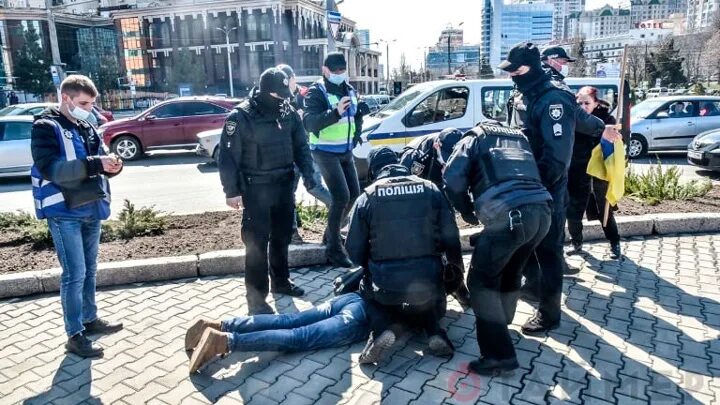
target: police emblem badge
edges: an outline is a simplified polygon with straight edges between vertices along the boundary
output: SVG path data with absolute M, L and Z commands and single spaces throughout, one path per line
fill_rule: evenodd
M 425 167 L 426 166 L 419 162 L 414 162 L 411 167 L 411 173 L 414 175 L 418 175 L 422 174 L 423 171 Z
M 227 121 L 225 125 L 225 129 L 228 136 L 232 136 L 235 132 L 236 131 L 237 123 L 233 121 Z
M 561 104 L 555 104 L 549 106 L 549 111 L 550 117 L 554 120 L 560 120 L 562 117 L 564 113 L 563 105 Z
M 73 138 L 73 134 L 70 130 L 64 129 L 63 130 L 63 136 L 68 139 L 72 139 Z

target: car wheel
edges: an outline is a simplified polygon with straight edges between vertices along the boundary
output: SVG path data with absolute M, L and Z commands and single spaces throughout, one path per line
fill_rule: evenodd
M 135 138 L 131 136 L 120 136 L 113 144 L 113 152 L 121 158 L 121 159 L 129 161 L 136 160 L 142 156 L 142 148 L 139 141 Z
M 628 156 L 630 159 L 641 158 L 647 154 L 648 150 L 648 146 L 647 142 L 643 136 L 635 134 L 632 134 L 628 146 Z

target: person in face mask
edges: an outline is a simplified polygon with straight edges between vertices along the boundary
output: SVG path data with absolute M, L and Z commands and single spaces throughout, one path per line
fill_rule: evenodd
M 328 217 L 328 222 L 323 239 L 326 245 L 326 254 L 331 264 L 341 267 L 353 267 L 341 239 L 340 230 L 342 222 L 347 216 L 354 201 L 361 192 L 352 153 L 353 147 L 362 142 L 360 136 L 362 129 L 362 114 L 358 108 L 358 101 L 356 92 L 348 82 L 347 65 L 344 55 L 339 52 L 332 52 L 327 55 L 322 68 L 323 77 L 309 87 L 304 103 L 304 124 L 309 134 L 310 148 L 314 159 L 331 194 L 331 201 Z
M 258 91 L 254 92 L 251 98 L 243 102 L 228 115 L 221 135 L 218 167 L 227 205 L 234 209 L 243 209 L 241 228 L 241 235 L 246 248 L 245 270 L 248 310 L 250 315 L 274 313 L 265 300 L 269 292 L 301 297 L 305 292 L 290 281 L 288 267 L 288 249 L 291 239 L 295 208 L 293 186 L 295 165 L 299 168 L 305 185 L 310 189 L 315 187 L 314 172 L 306 135 L 300 117 L 286 100 L 291 96 L 288 76 L 278 68 L 270 68 L 262 73 Z M 268 274 L 272 280 L 269 287 Z
M 538 287 L 539 303 L 537 312 L 522 328 L 522 332 L 527 334 L 544 333 L 559 326 L 561 312 L 560 307 L 563 271 L 566 267 L 563 255 L 564 228 L 567 208 L 567 187 L 568 171 L 572 156 L 577 113 L 580 108 L 576 103 L 574 95 L 558 84 L 543 70 L 538 49 L 533 43 L 525 42 L 513 47 L 509 52 L 506 60 L 497 67 L 508 73 L 526 102 L 526 119 L 522 128 L 527 137 L 537 164 L 542 184 L 552 196 L 552 218 L 549 231 L 535 251 L 539 267 L 542 271 L 542 278 L 537 271 L 530 272 L 526 269 L 524 273 L 529 282 L 534 282 Z M 612 142 L 622 139 L 620 135 L 613 127 L 606 127 L 602 124 L 599 134 Z
M 562 82 L 569 73 L 569 63 L 575 62 L 577 60 L 567 55 L 567 54 L 564 48 L 557 46 L 552 46 L 543 50 L 541 54 L 541 60 L 551 77 L 555 80 Z

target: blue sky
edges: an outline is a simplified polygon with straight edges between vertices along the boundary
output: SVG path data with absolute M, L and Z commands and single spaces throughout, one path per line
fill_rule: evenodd
M 390 67 L 398 67 L 401 53 L 405 54 L 407 63 L 419 69 L 423 56 L 423 47 L 433 46 L 437 41 L 441 31 L 450 23 L 456 26 L 462 21 L 466 43 L 479 43 L 480 31 L 480 21 L 482 0 L 427 0 L 423 1 L 411 0 L 345 0 L 339 7 L 341 13 L 357 22 L 359 28 L 369 28 L 371 32 L 371 43 L 380 39 L 397 40 L 390 45 Z M 617 5 L 620 1 L 586 0 L 586 9 L 599 8 L 606 4 Z M 382 52 L 385 53 L 385 45 L 382 45 Z M 383 54 L 383 65 L 385 59 Z

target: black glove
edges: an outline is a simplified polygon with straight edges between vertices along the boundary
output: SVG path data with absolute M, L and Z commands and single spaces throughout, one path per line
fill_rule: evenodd
M 353 148 L 363 144 L 363 141 L 360 135 L 355 135 L 353 138 Z
M 479 225 L 480 223 L 478 219 L 474 213 L 462 213 L 461 216 L 464 221 L 469 224 L 474 225 Z

